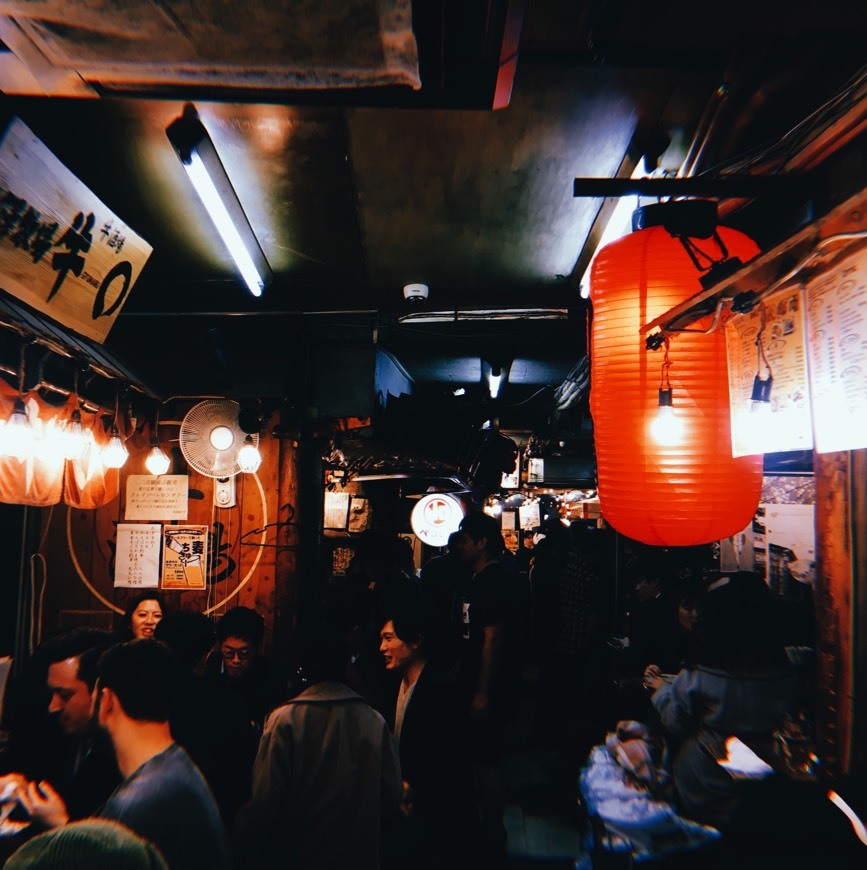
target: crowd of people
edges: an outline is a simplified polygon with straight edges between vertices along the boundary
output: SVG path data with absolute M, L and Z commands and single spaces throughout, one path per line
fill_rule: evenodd
M 230 608 L 214 623 L 202 613 L 169 610 L 153 589 L 133 597 L 116 634 L 81 628 L 52 638 L 37 649 L 15 685 L 1 788 L 15 797 L 15 817 L 31 823 L 4 845 L 16 845 L 9 867 L 100 867 L 97 856 L 136 855 L 134 867 L 205 868 L 460 867 L 495 866 L 505 858 L 503 751 L 529 672 L 536 673 L 536 740 L 562 751 L 564 776 L 577 788 L 578 772 L 590 749 L 620 719 L 638 719 L 671 750 L 674 804 L 690 818 L 725 829 L 742 815 L 741 794 L 707 749 L 727 736 L 767 737 L 805 693 L 783 650 L 793 620 L 775 610 L 773 595 L 756 576 L 677 572 L 650 554 L 632 561 L 620 633 L 616 630 L 606 538 L 588 523 L 548 523 L 525 565 L 506 551 L 498 519 L 471 512 L 440 554 L 415 571 L 409 546 L 398 535 L 370 529 L 356 537 L 350 569 L 327 582 L 317 617 L 297 641 L 290 671 L 262 655 L 265 620 L 249 607 Z
M 133 596 L 116 633 L 81 628 L 60 634 L 38 647 L 17 680 L 10 699 L 9 735 L 0 789 L 17 803 L 10 820 L 22 820 L 20 833 L 3 841 L 11 866 L 97 867 L 93 854 L 135 853 L 142 866 L 189 868 L 292 866 L 302 867 L 467 866 L 505 856 L 504 794 L 499 765 L 520 656 L 516 571 L 506 558 L 499 522 L 481 513 L 467 515 L 448 552 L 417 574 L 404 540 L 376 530 L 360 534 L 350 571 L 328 583 L 317 620 L 297 640 L 291 673 L 261 654 L 265 620 L 246 606 L 229 609 L 214 623 L 202 613 L 169 610 L 155 589 Z

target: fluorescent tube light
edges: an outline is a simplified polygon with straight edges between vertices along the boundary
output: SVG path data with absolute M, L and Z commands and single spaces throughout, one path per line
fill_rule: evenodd
M 182 115 L 167 128 L 166 133 L 204 206 L 252 294 L 259 297 L 264 289 L 273 279 L 273 274 L 218 154 L 194 107 L 188 103 Z

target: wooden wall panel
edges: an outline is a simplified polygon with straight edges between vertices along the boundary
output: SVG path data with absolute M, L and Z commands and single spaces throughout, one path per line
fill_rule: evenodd
M 849 771 L 852 753 L 853 674 L 852 667 L 853 639 L 853 595 L 852 518 L 849 499 L 852 470 L 851 453 L 830 453 L 813 457 L 816 480 L 817 572 L 816 581 L 817 651 L 817 741 L 821 762 L 832 775 Z
M 207 525 L 210 531 L 209 548 L 212 552 L 207 590 L 163 591 L 169 609 L 203 611 L 217 617 L 230 607 L 241 604 L 255 609 L 266 618 L 265 650 L 270 653 L 274 646 L 274 622 L 278 607 L 277 584 L 278 531 L 286 513 L 285 505 L 294 500 L 295 452 L 291 442 L 270 437 L 270 422 L 259 442 L 263 460 L 257 476 L 241 474 L 236 477 L 237 506 L 220 509 L 213 504 L 214 481 L 194 472 L 190 472 L 188 523 Z M 69 509 L 62 504 L 43 512 L 43 538 L 36 564 L 43 565 L 47 581 L 43 605 L 43 636 L 75 624 L 108 625 L 115 617 L 112 607 L 122 609 L 135 591 L 112 587 L 117 523 L 123 521 L 126 478 L 131 474 L 147 473 L 143 464 L 148 442 L 137 439 L 122 473 L 120 498 L 93 511 Z M 294 581 L 294 564 L 282 561 L 282 587 L 287 595 Z M 186 470 L 182 459 L 174 465 L 178 474 Z M 281 496 L 281 486 L 288 491 Z

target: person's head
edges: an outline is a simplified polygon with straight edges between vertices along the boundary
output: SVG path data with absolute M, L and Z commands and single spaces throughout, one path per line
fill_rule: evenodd
M 365 575 L 370 585 L 374 585 L 396 571 L 413 574 L 414 570 L 412 550 L 408 542 L 395 533 L 380 529 L 367 529 L 361 533 L 353 543 L 355 553 L 350 568 L 351 573 Z
M 4 866 L 13 870 L 101 870 L 167 870 L 167 865 L 157 847 L 138 836 L 121 824 L 105 819 L 88 818 L 65 825 L 40 834 L 26 842 L 12 855 Z
M 385 663 L 386 670 L 405 674 L 410 667 L 426 660 L 425 645 L 426 628 L 421 608 L 408 605 L 395 607 L 386 613 L 381 625 L 380 634 L 381 643 L 379 648 Z
M 325 681 L 336 681 L 340 682 L 344 680 L 349 659 L 349 649 L 345 635 L 337 626 L 322 622 L 312 628 L 303 636 L 299 645 L 298 656 L 299 667 L 305 681 L 309 684 Z
M 180 611 L 166 614 L 156 627 L 154 634 L 155 639 L 163 642 L 172 650 L 181 666 L 189 670 L 196 670 L 203 663 L 204 659 L 214 646 L 215 631 L 211 620 L 201 612 Z
M 56 717 L 61 729 L 68 735 L 84 735 L 92 728 L 93 720 L 92 694 L 96 680 L 96 664 L 102 651 L 112 644 L 112 636 L 106 632 L 84 627 L 67 632 L 52 639 L 44 644 L 40 653 L 47 665 L 47 688 L 50 695 L 48 712 Z
M 134 640 L 115 645 L 104 652 L 99 660 L 97 685 L 100 724 L 105 725 L 107 708 L 116 713 L 114 706 L 119 705 L 126 717 L 137 722 L 158 723 L 167 723 L 172 709 L 176 686 L 178 669 L 174 656 L 169 647 L 159 641 Z
M 449 535 L 445 549 L 447 555 L 455 557 L 457 556 L 458 549 L 460 538 L 460 531 L 454 531 Z
M 163 600 L 155 590 L 146 590 L 136 594 L 127 604 L 122 624 L 122 628 L 125 639 L 152 639 L 157 624 L 166 612 Z
M 691 634 L 698 632 L 700 621 L 700 596 L 698 588 L 693 584 L 686 583 L 677 589 L 675 595 L 677 621 L 680 629 Z
M 499 520 L 482 512 L 475 512 L 466 515 L 462 520 L 459 527 L 459 537 L 456 550 L 461 560 L 472 566 L 484 561 L 497 560 L 503 552 L 505 546 Z
M 654 600 L 661 594 L 661 582 L 659 577 L 652 572 L 647 570 L 641 570 L 637 575 L 635 583 L 635 595 L 639 602 L 644 603 Z
M 708 585 L 702 601 L 702 642 L 700 652 L 700 662 L 734 672 L 772 665 L 785 666 L 787 661 L 784 648 L 773 613 L 773 605 L 771 593 L 764 581 L 753 572 L 720 573 Z
M 217 625 L 216 635 L 226 674 L 231 678 L 241 677 L 248 671 L 257 654 L 264 635 L 265 622 L 262 616 L 252 609 L 243 606 L 239 606 L 229 610 L 222 616 Z

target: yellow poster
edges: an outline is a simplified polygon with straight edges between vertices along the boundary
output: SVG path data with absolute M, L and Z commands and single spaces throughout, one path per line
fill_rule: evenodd
M 183 526 L 163 526 L 163 561 L 161 583 L 161 589 L 180 590 L 193 589 L 200 590 L 206 587 L 207 543 L 208 528 L 206 525 L 187 525 Z

